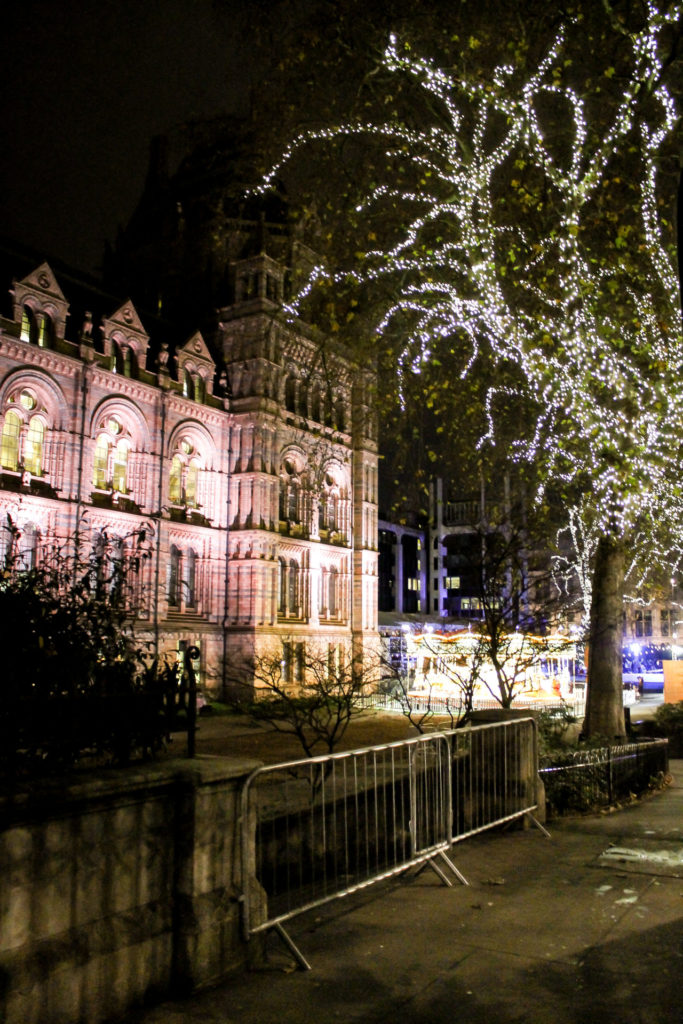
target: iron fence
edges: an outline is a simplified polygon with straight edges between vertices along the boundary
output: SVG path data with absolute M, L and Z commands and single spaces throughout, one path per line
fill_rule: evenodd
M 668 740 L 661 739 L 651 741 L 577 752 L 555 763 L 542 765 L 538 773 L 545 786 L 546 802 L 550 814 L 558 815 L 612 806 L 647 792 L 660 777 L 668 772 Z
M 536 810 L 537 752 L 535 724 L 531 718 L 424 735 L 409 740 L 258 768 L 246 781 L 242 795 L 242 897 L 245 938 L 274 928 L 304 968 L 309 966 L 282 925 L 294 915 L 412 868 L 431 867 L 445 884 L 452 885 L 452 878 L 468 884 L 446 852 L 453 842 Z

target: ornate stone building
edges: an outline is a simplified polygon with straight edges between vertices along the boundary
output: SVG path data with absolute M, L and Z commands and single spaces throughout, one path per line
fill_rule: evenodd
M 14 526 L 23 563 L 33 565 L 49 545 L 73 539 L 121 558 L 143 528 L 151 551 L 140 577 L 141 624 L 155 651 L 171 656 L 189 642 L 199 647 L 201 683 L 214 694 L 223 692 L 237 663 L 266 652 L 281 652 L 286 677 L 296 683 L 306 647 L 354 650 L 359 666 L 377 644 L 377 449 L 371 402 L 372 374 L 354 367 L 343 351 L 325 344 L 303 325 L 286 322 L 281 311 L 285 266 L 263 253 L 234 263 L 234 301 L 220 310 L 217 334 L 207 343 L 199 332 L 175 348 L 163 337 L 150 337 L 130 300 L 99 320 L 86 313 L 76 330 L 68 330 L 69 303 L 48 263 L 13 283 L 11 307 L 0 321 L 0 544 L 6 552 Z

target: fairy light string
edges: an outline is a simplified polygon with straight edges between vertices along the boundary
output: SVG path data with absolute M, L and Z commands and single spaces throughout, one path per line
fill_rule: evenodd
M 396 296 L 377 326 L 379 334 L 407 335 L 399 372 L 413 375 L 455 338 L 467 350 L 463 374 L 469 373 L 481 352 L 517 368 L 536 417 L 531 432 L 514 443 L 513 457 L 542 466 L 542 479 L 574 486 L 590 506 L 590 526 L 581 527 L 583 538 L 602 534 L 644 536 L 650 523 L 655 556 L 678 566 L 682 549 L 683 498 L 679 484 L 683 430 L 683 356 L 677 274 L 670 235 L 657 194 L 660 153 L 679 123 L 674 99 L 662 81 L 661 37 L 682 18 L 683 4 L 646 1 L 642 28 L 622 37 L 630 48 L 628 73 L 607 123 L 590 124 L 590 97 L 581 95 L 564 73 L 572 24 L 560 28 L 537 67 L 528 70 L 500 63 L 485 81 L 460 78 L 391 37 L 383 58 L 386 71 L 408 76 L 440 104 L 440 121 L 418 130 L 399 123 L 350 123 L 303 133 L 294 138 L 261 186 L 266 191 L 302 148 L 343 138 L 368 137 L 384 146 L 388 162 L 402 165 L 407 173 L 372 187 L 357 212 L 370 215 L 389 203 L 405 212 L 405 227 L 388 247 L 367 248 L 354 266 L 335 273 L 317 265 L 289 308 L 294 316 L 320 280 L 365 284 L 392 279 Z M 595 223 L 603 190 L 618 186 L 624 153 L 629 151 L 629 216 L 625 231 L 611 222 Z M 486 402 L 488 429 L 482 442 L 496 443 L 496 406 L 500 398 L 519 390 L 502 382 L 491 387 Z M 549 105 L 562 116 L 562 144 L 552 141 L 543 120 Z M 528 217 L 519 216 L 533 176 L 545 201 L 529 193 Z M 578 520 L 588 512 L 578 504 L 570 510 L 570 528 L 579 539 Z

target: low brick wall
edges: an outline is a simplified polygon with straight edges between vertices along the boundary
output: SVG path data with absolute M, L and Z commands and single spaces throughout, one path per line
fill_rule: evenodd
M 240 784 L 257 763 L 203 757 L 120 771 L 102 772 L 93 777 L 45 783 L 0 802 L 0 1020 L 7 1024 L 93 1024 L 123 1016 L 131 1006 L 169 993 L 187 991 L 215 982 L 246 957 L 239 917 L 240 851 L 238 829 Z

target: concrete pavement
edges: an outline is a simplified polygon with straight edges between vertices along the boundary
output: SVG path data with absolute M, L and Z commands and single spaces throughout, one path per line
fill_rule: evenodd
M 236 971 L 221 987 L 126 1017 L 127 1024 L 310 1024 L 339 1020 L 377 1024 L 484 1024 L 680 1024 L 683 1020 L 683 761 L 673 761 L 673 784 L 664 792 L 618 813 L 550 823 L 551 839 L 534 830 L 509 829 L 471 839 L 453 847 L 452 857 L 470 884 L 445 888 L 433 872 L 378 885 L 292 920 L 290 931 L 314 969 L 298 971 L 275 935 L 268 942 L 269 961 L 257 969 Z

